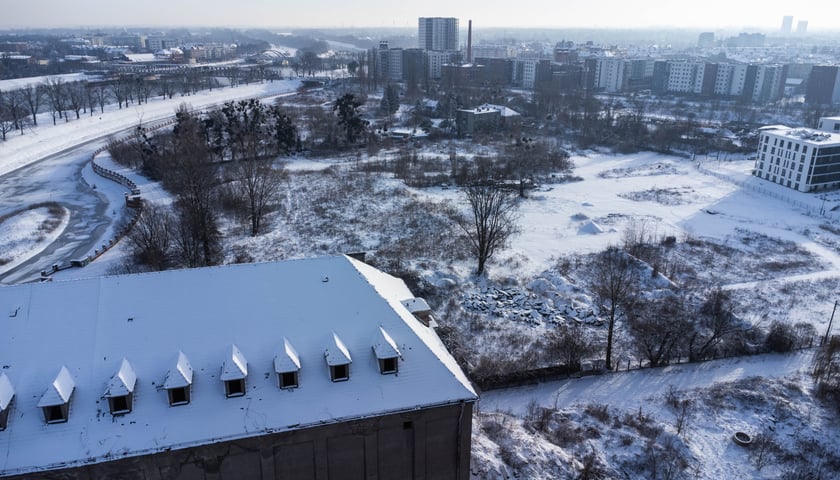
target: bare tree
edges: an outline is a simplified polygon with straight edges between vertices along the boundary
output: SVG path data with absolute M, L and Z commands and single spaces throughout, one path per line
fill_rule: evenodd
M 161 206 L 145 202 L 140 218 L 131 231 L 128 236 L 135 260 L 138 263 L 156 271 L 165 270 L 171 266 L 171 251 L 174 223 L 172 215 L 168 210 Z
M 675 418 L 674 428 L 677 434 L 686 439 L 693 420 L 698 411 L 697 404 L 694 399 L 686 397 L 682 394 L 672 385 L 670 385 L 665 397 L 666 403 L 673 411 Z
M 569 370 L 570 371 L 579 371 L 581 367 L 581 361 L 592 352 L 592 340 L 586 329 L 575 323 L 568 325 L 562 325 L 554 332 L 549 337 L 550 346 L 559 356 Z
M 109 88 L 102 84 L 98 84 L 95 86 L 91 87 L 91 95 L 95 98 L 96 104 L 100 110 L 100 114 L 104 112 L 104 106 L 108 104 L 111 97 L 111 93 Z
M 44 94 L 42 85 L 30 85 L 18 91 L 20 94 L 27 106 L 30 114 L 32 117 L 32 122 L 34 126 L 37 126 L 37 117 Z
M 814 357 L 812 375 L 815 381 L 819 386 L 822 393 L 836 398 L 840 398 L 840 336 L 834 335 L 824 344 L 819 349 Z
M 67 100 L 66 85 L 64 81 L 60 78 L 48 78 L 43 85 L 44 90 L 47 96 L 51 110 L 54 126 L 56 123 L 56 118 L 64 118 L 67 120 L 65 113 Z
M 77 119 L 80 119 L 80 111 L 86 106 L 85 95 L 86 82 L 77 81 L 66 84 L 66 89 L 68 104 L 70 108 L 75 114 Z
M 707 297 L 700 310 L 700 315 L 688 340 L 688 352 L 690 361 L 698 361 L 706 358 L 713 353 L 718 344 L 738 328 L 737 318 L 733 313 L 733 306 L 730 292 L 718 287 L 708 292 Z
M 263 218 L 272 204 L 276 202 L 279 191 L 280 181 L 283 175 L 282 171 L 274 169 L 270 163 L 254 159 L 239 161 L 238 167 L 239 187 L 240 192 L 247 201 L 247 215 L 250 222 L 251 235 L 255 236 L 260 232 Z
M 650 366 L 654 367 L 666 364 L 679 352 L 679 348 L 690 328 L 682 298 L 675 295 L 670 295 L 663 298 L 635 302 L 631 307 L 627 308 L 627 325 L 634 338 L 636 350 L 640 356 L 648 360 Z
M 0 91 L 0 137 L 4 141 L 6 141 L 7 135 L 15 129 L 15 124 L 12 118 L 9 108 L 5 101 L 5 94 Z
M 608 313 L 607 324 L 608 328 L 605 360 L 607 369 L 612 369 L 612 355 L 616 321 L 619 311 L 634 297 L 636 292 L 633 263 L 628 254 L 616 247 L 610 247 L 596 256 L 594 266 L 594 273 L 593 288 L 602 308 L 606 308 Z
M 204 137 L 203 126 L 198 118 L 182 105 L 176 113 L 177 122 L 173 130 L 173 148 L 169 162 L 175 167 L 170 183 L 178 196 L 175 204 L 178 221 L 175 241 L 182 263 L 189 267 L 205 266 L 218 264 L 222 261 L 221 240 L 215 207 L 216 195 L 216 178 L 215 167 L 211 162 L 211 153 Z
M 132 85 L 132 76 L 125 74 L 119 74 L 116 80 L 111 85 L 111 94 L 116 100 L 120 109 L 122 109 L 124 104 L 127 108 L 131 95 Z
M 499 249 L 505 247 L 510 238 L 519 231 L 518 222 L 518 198 L 509 191 L 499 188 L 495 184 L 483 183 L 466 186 L 463 191 L 470 208 L 471 215 L 466 218 L 462 217 L 457 221 L 465 234 L 477 262 L 476 274 L 481 276 L 484 272 L 486 262 Z

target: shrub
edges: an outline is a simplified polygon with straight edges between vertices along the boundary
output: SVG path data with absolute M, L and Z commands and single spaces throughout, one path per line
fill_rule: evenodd
M 765 341 L 765 346 L 769 351 L 782 353 L 792 351 L 797 344 L 797 336 L 793 326 L 786 322 L 780 321 L 774 321 L 769 328 Z

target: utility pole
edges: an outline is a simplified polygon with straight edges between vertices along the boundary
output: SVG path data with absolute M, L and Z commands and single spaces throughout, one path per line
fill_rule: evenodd
M 822 343 L 824 345 L 828 342 L 834 316 L 837 309 L 838 303 L 838 301 L 835 301 L 833 310 L 830 319 L 829 323 L 827 327 L 825 335 Z

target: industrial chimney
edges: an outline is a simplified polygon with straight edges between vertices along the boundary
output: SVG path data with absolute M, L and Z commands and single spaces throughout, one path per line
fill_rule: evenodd
M 472 20 L 468 20 L 468 29 L 467 50 L 467 63 L 472 63 Z

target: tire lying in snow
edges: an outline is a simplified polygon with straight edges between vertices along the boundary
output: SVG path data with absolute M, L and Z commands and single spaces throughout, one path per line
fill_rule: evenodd
M 735 443 L 741 446 L 746 446 L 744 447 L 751 445 L 752 439 L 750 435 L 744 432 L 738 431 L 733 435 L 733 439 Z

